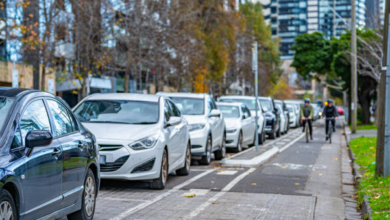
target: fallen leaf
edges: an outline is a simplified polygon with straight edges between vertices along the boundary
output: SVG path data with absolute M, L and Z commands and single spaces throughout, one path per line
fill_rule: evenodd
M 193 194 L 187 193 L 189 194 L 185 194 L 185 197 L 190 198 L 197 196 L 195 195 L 197 194 Z
M 301 152 L 297 151 L 295 152 L 298 154 Z
M 258 185 L 255 183 L 251 183 L 251 185 L 256 186 L 254 185 Z
M 338 158 L 334 158 L 334 160 L 338 160 Z
M 284 169 L 289 168 L 288 166 L 281 166 L 280 168 Z
M 215 181 L 211 181 L 212 185 L 214 182 Z
M 225 172 L 225 170 L 217 170 L 217 172 Z
M 295 185 L 300 185 L 300 183 L 295 183 Z
M 321 173 L 317 173 L 317 175 L 322 176 L 324 174 Z

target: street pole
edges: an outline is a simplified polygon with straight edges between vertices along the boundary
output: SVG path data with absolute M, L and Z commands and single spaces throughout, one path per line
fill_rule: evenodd
M 383 158 L 383 176 L 386 177 L 390 174 L 390 101 L 388 97 L 390 97 L 390 64 L 389 66 L 390 60 L 390 52 L 389 48 L 390 42 L 390 17 L 389 15 L 387 42 L 387 55 L 387 59 L 386 66 L 387 64 L 386 73 L 386 79 L 385 96 L 384 94 L 385 100 L 385 109 L 383 113 L 379 113 L 382 114 L 382 120 L 384 115 L 385 122 L 384 131 L 384 148 L 383 153 L 384 151 Z
M 351 85 L 351 113 L 352 111 L 351 120 L 352 123 L 351 128 L 353 134 L 357 133 L 356 132 L 357 120 L 357 60 L 356 55 L 357 57 L 356 32 L 356 0 L 351 0 L 352 13 L 351 32 Z
M 257 56 L 258 50 L 258 46 L 257 42 L 255 42 L 253 43 L 252 52 L 252 69 L 254 73 L 255 77 L 255 81 L 254 79 L 255 85 L 255 126 L 257 135 L 256 136 L 256 142 L 255 140 L 256 147 L 256 151 L 260 150 L 259 149 L 259 144 L 258 125 L 258 110 L 259 112 L 258 99 L 258 61 Z

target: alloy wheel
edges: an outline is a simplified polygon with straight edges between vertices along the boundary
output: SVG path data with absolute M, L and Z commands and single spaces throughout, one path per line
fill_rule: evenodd
M 186 169 L 189 170 L 190 168 L 191 160 L 191 156 L 190 147 L 188 147 L 186 153 Z
M 240 133 L 237 146 L 237 150 L 238 152 L 242 151 L 242 134 Z
M 211 139 L 209 136 L 208 140 L 207 147 L 206 151 L 207 149 L 206 155 L 207 153 L 207 162 L 210 163 L 211 161 L 211 148 L 212 142 L 211 144 Z
M 222 157 L 224 158 L 226 155 L 226 137 L 224 134 L 223 138 L 222 147 L 221 152 L 222 150 Z
M 3 201 L 0 205 L 0 219 L 3 220 L 13 220 L 14 218 L 13 210 L 11 204 L 7 201 Z
M 92 216 L 93 212 L 94 214 L 95 202 L 95 196 L 96 192 L 95 187 L 95 180 L 90 176 L 88 176 L 85 184 L 84 199 L 85 211 L 88 217 Z

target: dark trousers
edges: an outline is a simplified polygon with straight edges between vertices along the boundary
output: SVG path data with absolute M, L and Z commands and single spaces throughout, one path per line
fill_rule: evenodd
M 332 124 L 333 130 L 335 130 L 335 119 L 329 119 L 331 120 L 326 120 L 326 135 L 328 135 L 329 126 L 329 122 L 333 123 Z
M 302 122 L 303 130 L 305 130 L 305 129 L 306 121 L 309 127 L 310 135 L 312 138 L 312 120 L 303 120 Z

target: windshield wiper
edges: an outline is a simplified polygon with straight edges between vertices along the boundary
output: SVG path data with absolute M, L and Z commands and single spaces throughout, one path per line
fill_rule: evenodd
M 127 122 L 112 121 L 85 121 L 88 123 L 106 123 L 121 124 L 131 124 Z
M 135 123 L 129 123 L 132 124 L 154 124 L 157 122 L 137 122 Z

